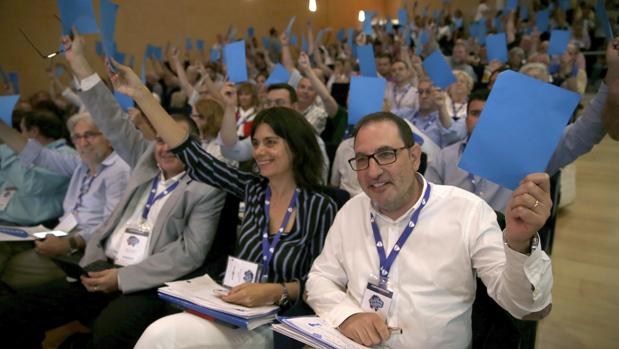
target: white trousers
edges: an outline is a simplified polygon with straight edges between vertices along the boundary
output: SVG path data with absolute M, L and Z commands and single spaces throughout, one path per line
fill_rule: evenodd
M 236 348 L 240 349 L 251 348 L 273 348 L 273 335 L 270 326 L 265 325 L 251 331 L 239 328 L 234 328 L 187 313 L 180 313 L 161 318 L 150 325 L 141 336 L 136 345 L 135 349 L 166 349 L 177 348 L 182 349 L 205 348 Z

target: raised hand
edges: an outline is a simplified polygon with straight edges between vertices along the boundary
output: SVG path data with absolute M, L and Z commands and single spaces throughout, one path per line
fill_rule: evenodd
M 311 66 L 309 57 L 305 52 L 301 52 L 299 56 L 298 63 L 300 69 L 304 72 L 311 71 Z
M 116 72 L 109 71 L 110 78 L 114 87 L 114 89 L 122 93 L 135 99 L 138 94 L 143 92 L 150 93 L 132 69 L 127 66 L 120 64 L 113 59 L 111 63 L 116 70 Z
M 234 83 L 230 82 L 225 82 L 220 91 L 221 97 L 227 109 L 228 108 L 236 108 L 237 106 L 238 101 L 237 96 L 237 91 L 235 86 Z

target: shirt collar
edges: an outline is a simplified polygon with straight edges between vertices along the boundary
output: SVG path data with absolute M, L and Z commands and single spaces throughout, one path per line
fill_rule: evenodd
M 426 189 L 429 184 L 421 174 L 417 173 L 416 175 L 422 180 L 422 186 L 420 195 L 417 201 L 408 210 L 395 220 L 387 216 L 380 213 L 374 206 L 373 201 L 370 209 L 375 216 L 380 218 L 384 221 L 390 224 L 397 224 L 402 222 L 402 221 L 410 219 L 412 212 L 417 209 L 420 205 L 423 198 L 423 193 L 424 195 Z
M 175 182 L 175 181 L 179 181 L 181 177 L 183 177 L 185 173 L 185 171 L 183 171 L 180 173 L 166 180 L 162 171 L 160 171 L 159 175 L 160 181 L 159 183 L 167 187 L 169 185 Z

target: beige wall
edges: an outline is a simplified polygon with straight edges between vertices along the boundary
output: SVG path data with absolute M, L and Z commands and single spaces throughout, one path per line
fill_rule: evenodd
M 360 26 L 357 17 L 358 10 L 365 9 L 376 11 L 380 17 L 389 14 L 395 18 L 397 10 L 401 4 L 401 0 L 317 0 L 318 10 L 315 14 L 308 11 L 308 0 L 114 0 L 120 5 L 117 20 L 116 39 L 119 51 L 135 55 L 139 67 L 146 42 L 163 46 L 168 42 L 184 44 L 185 36 L 204 39 L 208 45 L 213 44 L 216 33 L 225 33 L 229 25 L 234 25 L 242 34 L 250 24 L 254 27 L 258 36 L 265 35 L 270 27 L 284 28 L 292 14 L 297 16 L 293 31 L 300 35 L 309 19 L 313 20 L 315 30 L 326 25 L 333 28 L 332 37 L 340 27 Z M 0 0 L 0 40 L 2 47 L 0 54 L 0 63 L 4 71 L 18 71 L 23 97 L 48 86 L 48 80 L 45 74 L 45 68 L 49 61 L 39 58 L 18 31 L 19 26 L 26 31 L 40 49 L 49 53 L 59 46 L 60 23 L 52 16 L 58 13 L 55 0 Z M 103 65 L 94 53 L 94 41 L 98 39 L 98 35 L 89 35 L 88 42 L 91 53 L 91 61 L 97 62 L 97 68 L 101 73 Z M 463 3 L 477 4 L 477 1 L 453 0 L 454 8 Z M 419 0 L 420 8 L 430 0 Z M 94 0 L 94 6 L 97 13 L 99 0 Z M 440 2 L 434 1 L 432 6 L 440 6 Z M 59 62 L 65 61 L 60 57 Z

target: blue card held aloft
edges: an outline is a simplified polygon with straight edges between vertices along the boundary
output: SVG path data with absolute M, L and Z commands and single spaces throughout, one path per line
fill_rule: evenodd
M 376 77 L 377 75 L 373 45 L 364 45 L 362 46 L 357 46 L 357 55 L 359 62 L 361 75 L 368 77 Z
M 278 83 L 288 83 L 288 82 L 290 78 L 290 74 L 288 70 L 281 64 L 277 63 L 271 73 L 265 82 L 267 86 Z
M 490 61 L 497 60 L 503 63 L 507 63 L 508 57 L 506 34 L 504 33 L 497 33 L 499 34 L 488 35 L 486 39 L 486 47 L 488 59 L 489 63 Z
M 354 76 L 351 79 L 348 103 L 349 107 L 349 124 L 354 125 L 363 117 L 371 113 L 378 112 L 383 110 L 383 104 L 386 82 L 383 78 Z
M 560 55 L 564 53 L 567 48 L 569 41 L 571 37 L 571 32 L 568 30 L 552 30 L 551 33 L 549 45 L 548 50 L 548 54 L 553 55 Z
M 224 45 L 223 53 L 224 61 L 227 67 L 227 73 L 229 81 L 236 83 L 246 81 L 248 80 L 245 49 L 245 43 L 243 40 Z
M 114 57 L 115 51 L 114 37 L 115 31 L 117 13 L 119 5 L 115 4 L 108 0 L 100 0 L 101 33 L 102 38 L 103 48 L 105 55 L 109 57 Z
M 436 86 L 444 89 L 456 81 L 456 79 L 450 67 L 442 54 L 439 50 L 436 50 L 422 62 L 422 66 L 434 84 Z
M 16 125 L 12 125 L 12 113 L 16 104 L 20 97 L 20 95 L 6 95 L 4 96 L 0 96 L 0 117 L 4 122 L 13 127 Z
M 91 0 L 57 0 L 57 5 L 60 15 L 64 35 L 69 35 L 72 30 L 72 26 L 75 26 L 77 30 L 80 34 L 86 34 L 97 33 L 99 32 L 93 7 Z

